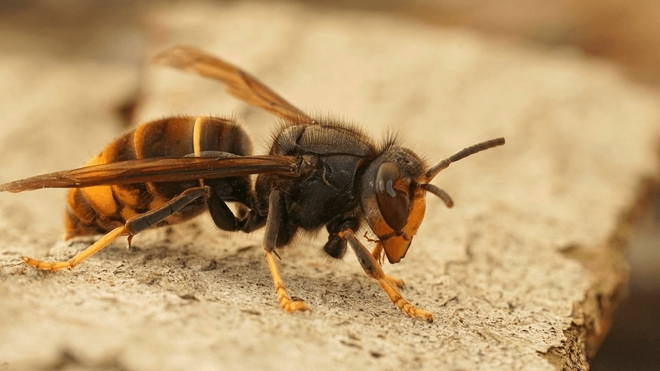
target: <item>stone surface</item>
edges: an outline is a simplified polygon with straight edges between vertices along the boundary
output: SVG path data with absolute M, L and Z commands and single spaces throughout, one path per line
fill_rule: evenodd
M 405 260 L 384 270 L 408 282 L 403 294 L 415 304 L 434 313 L 434 324 L 411 321 L 396 310 L 375 282 L 368 280 L 350 252 L 342 263 L 327 260 L 320 251 L 327 234 L 302 239 L 282 252 L 281 271 L 292 295 L 305 299 L 313 312 L 291 316 L 279 310 L 260 246 L 262 231 L 247 235 L 216 232 L 208 215 L 172 229 L 153 230 L 135 237 L 133 251 L 126 251 L 120 241 L 69 272 L 43 273 L 22 265 L 19 255 L 64 260 L 88 244 L 59 242 L 65 192 L 52 190 L 0 195 L 0 330 L 0 363 L 14 369 L 191 369 L 331 369 L 349 365 L 356 369 L 396 369 L 545 370 L 586 368 L 586 355 L 596 349 L 609 320 L 602 303 L 614 305 L 627 275 L 619 248 L 632 221 L 631 210 L 640 204 L 642 179 L 655 176 L 657 164 L 655 149 L 660 112 L 656 96 L 623 80 L 606 64 L 585 60 L 575 54 L 493 44 L 465 32 L 440 29 L 372 13 L 324 11 L 289 5 L 245 4 L 177 6 L 152 12 L 145 21 L 149 39 L 147 56 L 176 43 L 200 47 L 246 69 L 303 110 L 360 124 L 380 142 L 391 132 L 400 133 L 404 143 L 434 162 L 474 142 L 504 135 L 508 144 L 454 164 L 433 181 L 453 197 L 457 206 L 448 211 L 439 200 L 429 196 L 426 218 Z M 128 65 L 109 60 L 91 61 L 53 57 L 48 59 L 25 55 L 3 56 L 1 63 L 0 150 L 0 182 L 81 165 L 122 129 L 112 110 L 141 86 L 136 122 L 177 114 L 231 116 L 244 123 L 261 153 L 277 120 L 228 96 L 219 83 L 148 65 L 139 75 Z

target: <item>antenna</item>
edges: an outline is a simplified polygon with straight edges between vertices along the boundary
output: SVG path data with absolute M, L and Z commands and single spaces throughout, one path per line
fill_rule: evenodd
M 452 163 L 479 152 L 488 149 L 505 144 L 505 139 L 501 136 L 500 138 L 492 139 L 467 147 L 440 161 L 429 169 L 426 174 L 427 182 L 429 182 L 441 171 L 448 167 Z

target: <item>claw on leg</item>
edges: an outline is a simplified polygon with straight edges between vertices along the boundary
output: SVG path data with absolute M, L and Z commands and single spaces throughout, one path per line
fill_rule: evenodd
M 287 292 L 278 270 L 273 256 L 273 252 L 266 251 L 266 257 L 271 273 L 278 301 L 282 309 L 289 313 L 301 311 L 307 311 L 310 309 L 304 301 L 293 301 Z

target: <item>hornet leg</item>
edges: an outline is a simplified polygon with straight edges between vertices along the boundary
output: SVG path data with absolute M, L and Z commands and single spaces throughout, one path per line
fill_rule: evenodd
M 306 311 L 310 309 L 304 301 L 293 301 L 287 292 L 284 284 L 278 270 L 274 257 L 278 230 L 280 214 L 281 213 L 279 205 L 281 191 L 276 189 L 271 192 L 269 199 L 269 209 L 266 226 L 264 241 L 264 247 L 268 264 L 272 277 L 278 301 L 281 307 L 287 312 Z
M 45 262 L 22 256 L 21 258 L 26 264 L 42 270 L 48 270 L 53 271 L 65 268 L 72 269 L 84 260 L 106 247 L 116 239 L 121 236 L 129 236 L 129 244 L 132 236 L 159 223 L 192 202 L 200 198 L 208 198 L 210 195 L 210 187 L 197 187 L 188 189 L 161 207 L 132 218 L 126 221 L 125 225 L 114 229 L 108 233 L 95 243 L 86 249 L 80 252 L 68 261 L 52 262 Z
M 372 255 L 382 268 L 385 257 L 382 244 L 378 241 L 376 241 L 376 245 L 373 251 L 372 250 Z M 386 275 L 385 278 L 393 285 L 401 289 L 405 287 L 405 284 L 403 280 L 392 276 Z
M 347 229 L 338 233 L 340 237 L 345 238 L 353 249 L 362 267 L 367 275 L 376 279 L 390 299 L 397 307 L 400 311 L 413 318 L 425 319 L 429 322 L 433 322 L 433 315 L 429 312 L 415 307 L 402 296 L 390 279 L 386 276 L 377 260 L 357 238 L 352 229 Z

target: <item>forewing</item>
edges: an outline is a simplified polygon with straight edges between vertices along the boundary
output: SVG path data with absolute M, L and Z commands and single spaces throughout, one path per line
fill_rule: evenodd
M 216 57 L 210 55 L 200 50 L 190 47 L 179 46 L 167 50 L 158 55 L 154 60 L 155 64 L 165 65 L 222 81 L 228 85 L 227 90 L 229 94 L 251 105 L 261 108 L 289 121 L 302 124 L 310 124 L 314 121 L 303 112 L 288 102 L 248 73 Z
M 294 177 L 298 176 L 297 167 L 297 158 L 292 156 L 252 156 L 250 157 L 216 158 L 212 157 L 194 157 L 156 158 L 125 161 L 91 166 L 45 174 L 0 185 L 0 191 L 18 192 L 46 188 L 79 188 L 100 185 L 110 185 L 131 184 L 147 182 L 170 182 L 229 177 L 268 173 Z

